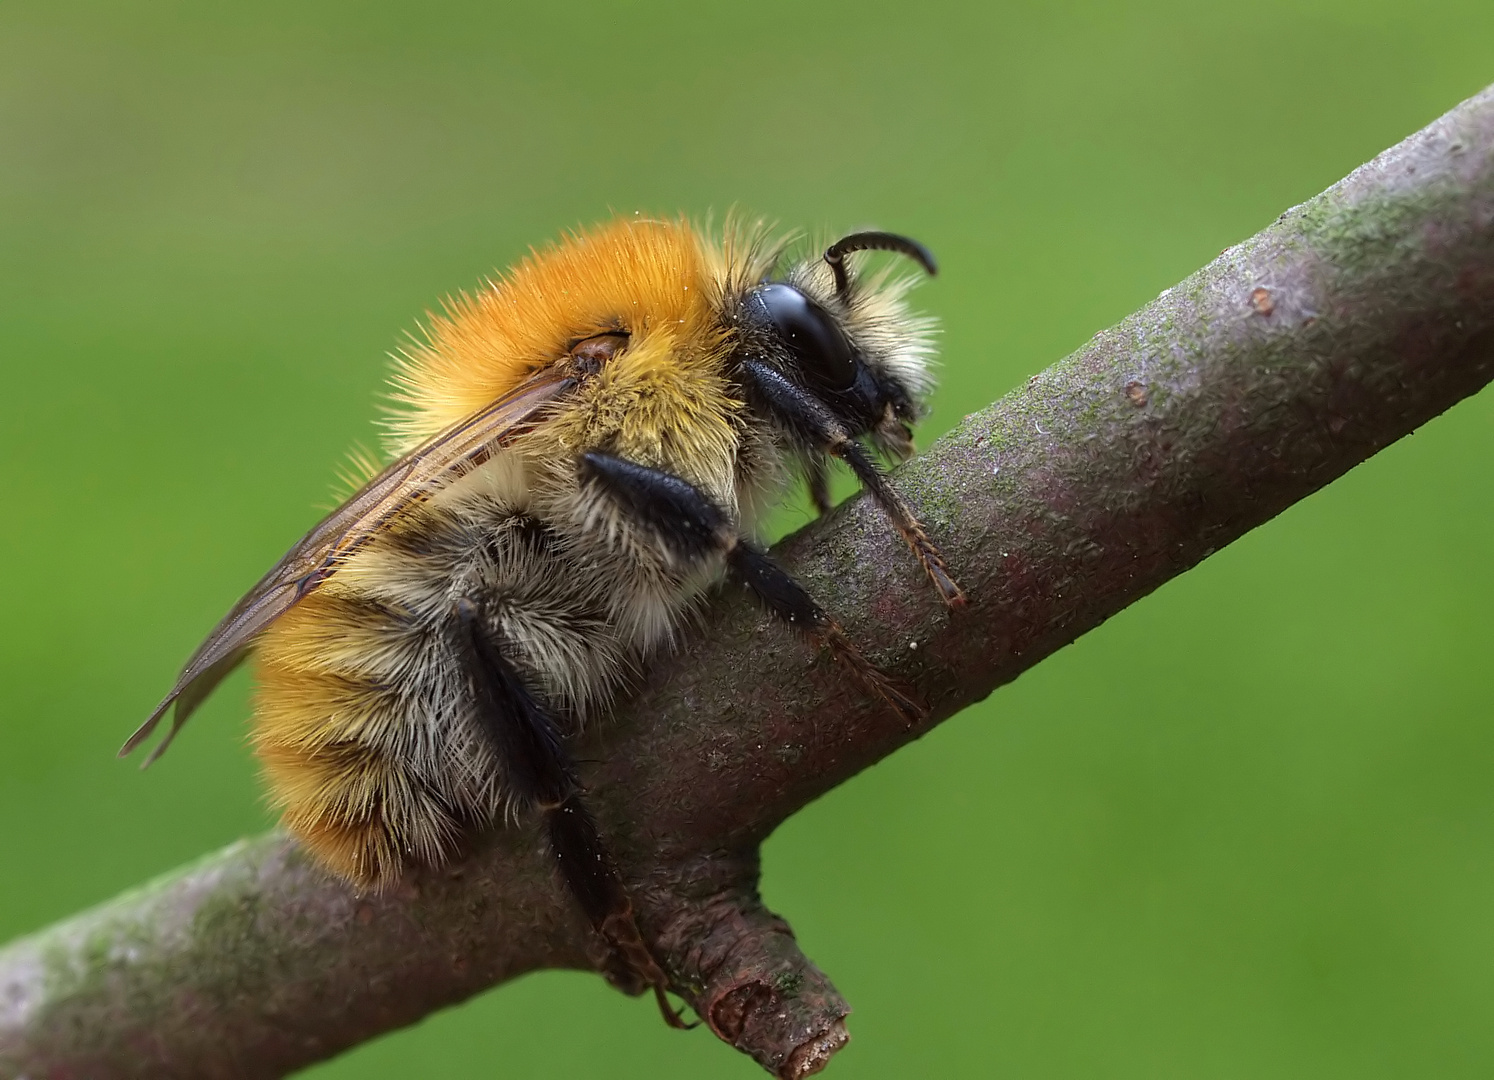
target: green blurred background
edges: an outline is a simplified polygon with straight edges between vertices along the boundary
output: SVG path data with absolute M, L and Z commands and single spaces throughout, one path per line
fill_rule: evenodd
M 790 225 L 834 229 L 876 222 L 928 241 L 946 271 L 917 297 L 943 320 L 944 378 L 926 440 L 1494 79 L 1494 4 L 1475 2 L 844 4 L 763 2 L 728 5 L 7 3 L 0 7 L 0 449 L 6 504 L 0 542 L 0 938 L 27 932 L 269 823 L 244 743 L 247 680 L 228 683 L 159 768 L 144 776 L 112 755 L 213 621 L 314 518 L 348 445 L 370 441 L 387 353 L 426 308 L 568 227 L 632 209 L 700 214 L 737 205 Z M 1436 421 L 790 821 L 767 844 L 764 891 L 857 1009 L 835 1077 L 1486 1077 L 1494 1074 L 1494 666 L 1488 658 L 1494 578 L 1494 399 L 1487 392 Z M 757 1068 L 704 1033 L 667 1032 L 653 1010 L 577 973 L 544 973 L 507 986 L 305 1074 L 319 1079 L 444 1076 L 754 1077 Z

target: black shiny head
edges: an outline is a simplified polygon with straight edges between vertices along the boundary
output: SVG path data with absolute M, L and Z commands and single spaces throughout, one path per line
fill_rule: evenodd
M 919 398 L 926 385 L 924 322 L 908 316 L 898 301 L 903 286 L 887 287 L 874 282 L 859 290 L 847 264 L 847 256 L 858 251 L 887 251 L 909 256 L 931 274 L 937 271 L 932 255 L 919 243 L 892 233 L 864 232 L 846 235 L 822 253 L 834 281 L 826 283 L 823 269 L 810 262 L 791 268 L 782 280 L 763 280 L 745 290 L 727 313 L 737 332 L 736 361 L 739 376 L 751 364 L 770 366 L 807 401 L 833 415 L 841 431 L 855 439 L 867 434 L 892 457 L 904 457 L 912 449 L 908 426 L 920 413 Z M 783 412 L 769 398 L 763 378 L 740 378 L 751 402 L 771 414 Z
M 790 354 L 805 377 L 821 388 L 833 391 L 844 391 L 854 383 L 857 372 L 857 363 L 851 344 L 832 315 L 797 288 L 786 283 L 774 282 L 756 286 L 746 296 L 744 306 L 745 319 L 760 331 L 768 333 Z

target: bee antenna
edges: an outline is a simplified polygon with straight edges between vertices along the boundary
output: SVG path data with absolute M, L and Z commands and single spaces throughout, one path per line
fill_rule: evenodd
M 847 235 L 827 248 L 822 256 L 833 272 L 836 291 L 839 296 L 845 297 L 849 288 L 849 280 L 844 262 L 845 256 L 853 252 L 871 250 L 896 252 L 912 258 L 931 276 L 937 275 L 937 264 L 931 252 L 923 244 L 902 235 L 879 231 L 867 231 Z

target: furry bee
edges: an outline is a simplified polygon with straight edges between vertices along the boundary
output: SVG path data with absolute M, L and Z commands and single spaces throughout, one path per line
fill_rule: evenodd
M 297 543 L 227 615 L 187 663 L 169 694 L 120 752 L 133 751 L 175 706 L 170 730 L 146 763 L 159 756 L 201 700 L 253 649 L 259 669 L 252 740 L 285 825 L 327 868 L 364 887 L 388 884 L 408 865 L 449 860 L 464 832 L 503 815 L 541 814 L 564 882 L 610 951 L 613 980 L 636 992 L 652 986 L 668 1018 L 667 978 L 639 933 L 625 887 L 587 804 L 567 739 L 608 707 L 649 655 L 666 646 L 710 587 L 726 575 L 744 583 L 770 611 L 815 645 L 831 650 L 861 685 L 911 717 L 920 707 L 862 656 L 831 617 L 752 539 L 752 527 L 796 473 L 824 513 L 829 459 L 845 463 L 899 531 L 949 606 L 964 600 L 942 557 L 862 440 L 894 459 L 911 453 L 911 430 L 930 388 L 931 322 L 907 308 L 908 278 L 857 274 L 848 256 L 870 249 L 904 254 L 933 275 L 936 263 L 920 243 L 882 231 L 849 234 L 816 257 L 786 264 L 783 245 L 747 229 L 712 237 L 682 221 L 622 219 L 576 235 L 530 257 L 479 292 L 453 299 L 396 366 L 391 462 Z

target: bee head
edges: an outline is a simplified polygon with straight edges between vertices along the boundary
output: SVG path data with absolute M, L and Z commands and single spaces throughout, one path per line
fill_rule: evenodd
M 928 321 L 910 317 L 900 301 L 907 284 L 874 277 L 869 283 L 851 276 L 845 256 L 864 250 L 893 251 L 910 257 L 931 275 L 938 273 L 932 254 L 916 241 L 891 233 L 865 232 L 848 235 L 830 246 L 820 259 L 793 268 L 784 280 L 763 281 L 744 292 L 738 311 L 739 356 L 766 360 L 814 394 L 850 427 L 853 436 L 870 434 L 881 447 L 899 458 L 912 450 L 910 423 L 917 419 L 927 387 Z

